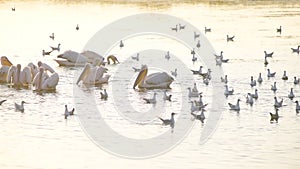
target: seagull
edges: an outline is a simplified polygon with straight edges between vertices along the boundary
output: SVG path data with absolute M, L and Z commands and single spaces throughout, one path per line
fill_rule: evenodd
M 194 100 L 196 101 L 194 101 L 196 106 L 202 107 L 203 105 L 204 107 L 204 104 L 202 100 L 202 97 L 204 96 L 200 95 L 199 96 L 199 101 Z
M 274 53 L 275 52 L 268 53 L 265 51 L 264 50 L 265 56 L 266 57 L 272 57 Z
M 288 80 L 288 76 L 286 75 L 286 71 L 284 69 L 284 73 L 282 77 L 282 80 Z
M 49 36 L 53 41 L 55 38 L 54 33 L 53 33 Z
M 195 40 L 200 37 L 200 34 L 197 34 L 195 31 L 194 34 L 194 40 Z
M 270 69 L 267 69 L 268 73 L 267 76 L 270 77 L 275 77 L 276 73 L 277 72 L 272 72 L 271 74 Z
M 203 82 L 205 85 L 209 85 L 209 79 L 207 78 L 203 78 Z
M 168 61 L 170 58 L 169 50 L 165 56 L 165 57 Z
M 293 88 L 291 88 L 289 95 L 288 93 L 288 98 L 292 100 L 295 96 L 293 92 Z
M 55 50 L 58 50 L 56 51 L 60 52 L 60 44 L 61 46 L 60 42 L 57 47 L 53 47 L 51 46 L 49 47 L 53 50 L 51 52 Z
M 192 51 L 191 49 L 191 54 L 194 55 L 195 53 L 194 47 Z
M 65 107 L 65 112 L 64 115 L 66 120 L 68 116 L 74 115 L 75 108 L 73 108 L 70 112 L 68 109 L 66 104 Z
M 176 31 L 177 33 L 178 29 L 178 26 L 177 23 L 175 27 L 171 27 L 172 32 L 173 31 Z
M 100 92 L 100 98 L 104 100 L 107 100 L 108 96 L 107 91 L 106 93 L 106 89 L 104 89 L 102 94 L 102 92 Z
M 234 105 L 230 103 L 228 103 L 228 104 L 230 108 L 230 110 L 238 111 L 239 113 L 240 109 L 239 102 L 242 100 L 238 99 L 236 105 Z
M 192 92 L 200 93 L 198 92 L 200 91 L 198 91 L 196 83 L 194 83 L 194 88 L 193 86 Z
M 211 80 L 211 72 L 212 72 L 210 68 L 209 70 L 208 68 L 207 73 L 202 73 L 198 74 L 200 75 L 204 78 L 206 78 L 210 80 Z
M 297 77 L 294 77 L 294 83 L 295 85 L 300 83 L 300 78 L 297 79 Z
M 124 47 L 123 41 L 121 39 L 120 43 L 119 47 L 120 45 L 120 48 Z
M 197 97 L 201 94 L 203 93 L 193 92 L 190 87 L 186 88 L 189 90 L 188 96 L 189 98 L 193 97 Z
M 220 58 L 221 62 L 226 63 L 230 60 L 228 59 L 223 59 L 223 55 L 221 55 Z
M 168 96 L 165 89 L 164 93 L 163 100 L 171 101 L 172 94 L 171 96 L 171 94 L 169 95 Z
M 43 50 L 42 53 L 43 56 L 48 55 L 50 55 L 53 50 L 48 52 L 45 52 L 45 50 Z
M 201 46 L 200 41 L 199 39 L 198 42 L 196 46 L 198 48 L 202 47 Z
M 170 125 L 171 129 L 172 127 L 172 131 L 173 133 L 173 129 L 175 125 L 174 115 L 178 114 L 173 112 L 171 114 L 171 119 L 162 119 L 161 117 L 157 117 L 163 122 L 163 125 Z
M 78 32 L 79 28 L 79 25 L 77 24 L 76 29 Z
M 298 47 L 294 49 L 295 48 L 291 48 L 292 52 L 292 53 L 296 53 L 299 54 L 300 50 L 300 46 L 296 46 Z
M 263 80 L 260 72 L 259 74 L 259 78 L 258 76 L 257 82 L 261 84 L 263 81 Z
M 15 6 L 10 9 L 13 11 L 15 11 Z
M 255 89 L 255 93 L 253 94 L 250 95 L 255 99 L 258 99 L 258 91 L 259 90 Z
M 273 114 L 270 112 L 269 112 L 271 117 L 270 122 L 273 122 L 275 120 L 278 124 L 279 115 L 278 114 L 278 110 L 280 110 L 276 108 L 275 111 L 276 111 L 275 114 Z
M 149 99 L 147 98 L 143 98 L 143 100 L 145 100 L 147 104 L 156 104 L 156 97 L 157 93 L 154 93 L 153 97 Z
M 267 66 L 268 64 L 267 57 L 265 55 L 264 65 Z
M 271 89 L 272 91 L 276 92 L 277 88 L 276 86 L 276 82 L 274 82 L 274 85 L 271 85 Z
M 205 109 L 205 107 L 209 104 L 203 104 L 203 102 L 201 106 L 198 101 L 194 100 L 195 105 L 198 109 L 199 110 Z
M 193 101 L 189 102 L 191 103 L 191 109 L 190 107 L 191 113 L 193 112 L 201 110 L 200 109 L 200 107 L 196 105 L 195 105 Z
M 220 55 L 214 54 L 214 55 L 216 58 L 217 59 L 221 58 L 223 55 L 223 50 L 222 52 L 221 50 Z
M 225 83 L 226 85 L 228 83 L 227 76 L 226 74 L 223 79 L 223 77 L 221 77 L 221 82 Z
M 236 36 L 229 37 L 229 35 L 227 35 L 227 42 L 232 41 L 234 41 L 234 37 Z
M 177 77 L 177 69 L 176 67 L 174 71 L 171 71 L 171 74 L 175 77 Z
M 278 33 L 280 33 L 281 35 L 282 31 L 282 26 L 280 26 L 280 27 L 276 29 Z
M 295 101 L 296 105 L 296 113 L 298 114 L 300 111 L 300 106 L 298 101 Z
M 27 103 L 24 101 L 22 101 L 20 105 L 16 103 L 15 104 L 15 110 L 19 111 L 23 113 L 24 111 L 24 103 Z
M 207 32 L 211 32 L 211 28 L 209 28 L 205 27 L 205 35 Z
M 184 29 L 185 29 L 185 25 L 183 25 L 179 24 L 179 30 Z
M 250 104 L 250 106 L 252 106 L 254 102 L 253 99 L 253 98 L 251 94 L 252 93 L 248 93 L 246 97 L 246 103 Z
M 131 56 L 132 59 L 138 61 L 139 61 L 139 53 L 137 53 L 136 56 Z
M 283 97 L 279 103 L 276 96 L 274 98 L 274 106 L 275 108 L 279 108 L 283 106 L 282 103 L 283 105 Z
M 222 60 L 220 59 L 216 59 L 216 64 L 217 66 L 221 66 L 222 64 Z
M 203 74 L 202 71 L 203 66 L 201 66 L 200 65 L 199 70 L 190 70 L 194 73 L 192 74 L 198 74 L 199 75 Z
M 252 87 L 256 86 L 256 80 L 253 80 L 253 76 L 251 76 L 250 86 Z
M 197 61 L 197 58 L 194 53 L 192 59 L 193 62 Z
M 204 109 L 203 108 L 200 115 L 198 115 L 192 112 L 191 115 L 196 119 L 201 121 L 201 123 L 204 123 L 205 117 L 204 113 Z
M 0 105 L 1 105 L 6 101 L 8 100 L 2 100 L 1 102 L 0 100 Z
M 227 98 L 229 95 L 233 95 L 234 91 L 234 89 L 229 90 L 227 85 L 225 85 L 225 89 L 224 94 Z

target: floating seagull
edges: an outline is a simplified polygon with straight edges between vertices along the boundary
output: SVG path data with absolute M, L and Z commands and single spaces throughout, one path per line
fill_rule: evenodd
M 270 69 L 267 69 L 268 73 L 267 76 L 270 77 L 275 77 L 276 73 L 277 72 L 272 72 L 271 74 Z
M 240 109 L 239 102 L 242 100 L 238 99 L 236 105 L 234 105 L 230 103 L 228 103 L 228 104 L 230 108 L 230 110 L 238 111 L 239 113 Z
M 199 120 L 203 123 L 204 123 L 205 117 L 204 113 L 204 109 L 203 108 L 200 115 L 198 115 L 192 112 L 191 114 L 195 119 Z
M 148 99 L 149 98 L 143 98 L 143 100 L 145 100 L 147 104 L 156 104 L 156 97 L 157 93 L 154 93 L 152 98 Z
M 233 95 L 234 91 L 234 89 L 229 90 L 227 85 L 225 85 L 225 89 L 224 94 L 227 98 L 229 95 Z
M 66 104 L 65 107 L 65 112 L 64 115 L 66 120 L 68 116 L 74 115 L 75 108 L 73 108 L 70 112 L 68 109 Z
M 195 40 L 200 37 L 200 34 L 197 34 L 195 31 L 194 34 L 194 40 Z
M 49 36 L 53 41 L 55 38 L 54 33 L 53 33 Z
M 124 44 L 122 40 L 121 39 L 119 47 L 121 48 L 124 47 Z
M 253 80 L 253 76 L 251 76 L 250 86 L 252 87 L 256 86 L 256 80 Z
M 131 56 L 132 59 L 138 61 L 139 61 L 139 53 L 137 53 L 136 56 Z
M 172 133 L 175 125 L 174 115 L 178 114 L 173 112 L 171 114 L 171 119 L 162 119 L 161 117 L 157 117 L 163 122 L 163 125 L 170 125 L 170 126 L 172 130 Z
M 193 54 L 192 61 L 193 62 L 197 61 L 197 56 L 196 58 L 195 54 Z
M 172 76 L 177 77 L 177 69 L 176 67 L 174 71 L 171 71 L 171 75 L 174 75 Z
M 137 85 L 139 88 L 150 89 L 165 89 L 170 88 L 170 84 L 174 81 L 174 78 L 165 72 L 159 72 L 148 75 L 147 76 L 148 69 L 147 65 L 142 65 L 141 71 L 139 73 L 133 86 L 133 88 L 134 90 Z
M 169 95 L 168 96 L 165 89 L 164 93 L 163 100 L 171 101 L 172 94 L 171 96 L 171 94 Z
M 214 54 L 214 55 L 216 58 L 217 59 L 221 58 L 223 55 L 223 50 L 222 52 L 221 50 L 220 55 Z
M 51 52 L 55 50 L 58 50 L 56 51 L 60 52 L 60 44 L 61 46 L 60 42 L 57 47 L 53 47 L 51 46 L 49 47 L 53 50 Z
M 278 34 L 279 32 L 281 35 L 282 31 L 282 26 L 278 27 L 280 28 L 276 28 Z
M 295 101 L 296 105 L 296 113 L 298 114 L 300 111 L 300 106 L 298 101 Z
M 48 55 L 50 55 L 53 50 L 52 50 L 48 52 L 47 53 L 44 49 L 42 52 L 42 54 L 43 56 Z
M 263 80 L 260 72 L 259 74 L 259 78 L 258 76 L 257 82 L 261 84 L 263 81 Z
M 223 63 L 221 59 L 216 59 L 216 64 L 217 66 L 221 66 L 222 64 Z
M 77 24 L 76 29 L 78 32 L 79 28 L 79 25 Z
M 274 98 L 274 106 L 275 108 L 279 108 L 283 106 L 282 103 L 283 105 L 283 97 L 279 103 L 276 96 Z
M 211 28 L 209 28 L 205 27 L 205 35 L 207 32 L 211 32 Z
M 197 107 L 192 100 L 190 103 L 191 103 L 191 109 L 190 107 L 191 113 L 197 111 L 201 110 L 200 109 L 198 105 Z
M 198 91 L 196 83 L 194 83 L 194 88 L 193 86 L 192 92 L 199 93 L 199 91 Z
M 170 55 L 168 50 L 167 53 L 165 56 L 165 57 L 168 61 L 170 59 Z
M 15 6 L 10 9 L 13 11 L 15 11 Z
M 297 79 L 297 77 L 294 77 L 294 83 L 295 85 L 300 83 L 300 78 Z
M 209 79 L 207 78 L 203 78 L 203 82 L 205 85 L 209 85 Z
M 226 63 L 230 60 L 228 59 L 223 59 L 223 55 L 220 55 L 220 60 L 224 63 Z
M 211 80 L 211 72 L 212 72 L 210 68 L 207 70 L 207 73 L 203 73 L 199 74 L 204 78 L 208 78 L 207 79 Z
M 188 88 L 187 88 L 189 92 L 188 95 L 189 99 L 191 97 L 197 97 L 202 93 L 197 92 L 193 92 L 189 86 Z
M 24 101 L 22 101 L 20 105 L 16 103 L 15 104 L 15 110 L 18 111 L 22 112 L 23 114 L 24 110 L 24 103 L 27 103 Z
M 0 100 L 0 105 L 1 105 L 6 101 L 8 100 L 2 100 L 1 102 Z
M 228 83 L 227 76 L 226 74 L 223 79 L 223 77 L 221 77 L 221 82 L 225 83 L 226 85 Z
M 292 100 L 295 96 L 293 92 L 293 88 L 291 88 L 289 95 L 288 93 L 288 98 L 290 98 Z
M 251 107 L 252 106 L 254 102 L 253 99 L 252 95 L 250 94 L 252 93 L 248 93 L 246 97 L 246 102 L 248 105 L 249 103 Z
M 276 92 L 277 88 L 276 86 L 276 82 L 274 82 L 274 85 L 271 85 L 271 89 L 272 91 Z
M 300 46 L 296 46 L 298 47 L 294 49 L 295 48 L 291 48 L 292 52 L 292 53 L 296 53 L 299 54 L 300 50 Z
M 184 29 L 185 29 L 185 25 L 183 25 L 179 24 L 179 30 Z
M 268 53 L 265 51 L 264 50 L 265 57 L 272 57 L 274 53 L 275 52 Z
M 194 101 L 196 106 L 199 106 L 200 107 L 204 105 L 203 100 L 202 102 L 202 97 L 204 96 L 200 95 L 199 96 L 199 100 L 197 102 L 196 100 Z
M 227 35 L 227 42 L 232 41 L 234 41 L 234 37 L 236 36 L 229 37 L 229 35 Z
M 266 67 L 268 64 L 267 57 L 265 55 L 264 64 Z
M 177 23 L 175 27 L 171 27 L 172 32 L 173 31 L 176 31 L 177 33 L 178 29 L 178 26 Z
M 100 92 L 100 98 L 104 100 L 107 100 L 108 96 L 107 91 L 106 93 L 106 89 L 104 89 L 102 94 L 102 92 Z
M 196 46 L 198 48 L 202 47 L 201 46 L 200 41 L 199 39 L 198 42 Z
M 200 75 L 203 74 L 202 71 L 203 66 L 201 66 L 200 65 L 199 70 L 190 70 L 194 73 L 193 74 L 197 75 L 196 74 Z
M 259 90 L 255 89 L 255 93 L 253 94 L 250 95 L 255 99 L 258 99 L 258 91 Z
M 192 51 L 191 49 L 191 54 L 194 55 L 195 53 L 194 47 Z
M 279 116 L 278 113 L 279 109 L 276 108 L 275 111 L 276 111 L 275 114 L 273 114 L 270 112 L 269 112 L 271 117 L 270 122 L 273 122 L 274 120 L 278 123 Z
M 288 76 L 286 75 L 286 71 L 284 69 L 284 73 L 282 77 L 282 80 L 288 80 Z

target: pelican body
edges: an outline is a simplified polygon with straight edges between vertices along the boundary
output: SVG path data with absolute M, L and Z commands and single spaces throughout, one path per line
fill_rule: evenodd
M 108 81 L 110 77 L 110 75 L 105 75 L 103 78 L 104 73 L 107 73 L 107 69 L 102 66 L 100 66 L 92 67 L 91 64 L 87 63 L 78 79 L 76 83 L 78 85 L 81 80 L 84 84 L 95 85 L 106 83 L 108 83 Z

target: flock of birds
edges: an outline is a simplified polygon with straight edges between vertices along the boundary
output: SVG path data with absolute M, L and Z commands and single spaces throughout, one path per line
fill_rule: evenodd
M 55 91 L 59 80 L 59 74 L 47 64 L 40 61 L 37 64 L 29 63 L 22 69 L 20 64 L 14 65 L 10 61 L 6 56 L 1 56 L 0 82 L 16 88 L 28 88 L 38 92 L 51 91 Z M 108 83 L 110 77 L 107 73 L 108 69 L 104 65 L 111 64 L 119 64 L 117 57 L 109 54 L 106 58 L 92 51 L 85 51 L 80 53 L 70 50 L 68 50 L 63 53 L 58 55 L 56 61 L 61 66 L 73 67 L 76 66 L 85 66 L 76 83 L 90 84 L 94 85 L 99 84 Z M 135 72 L 139 72 L 137 77 L 133 85 L 133 90 L 137 87 L 140 89 L 163 89 L 163 100 L 172 102 L 172 95 L 167 93 L 167 90 L 178 75 L 177 69 L 170 71 L 171 75 L 166 72 L 157 72 L 148 75 L 148 65 L 142 65 L 141 68 L 132 67 Z M 203 96 L 197 87 L 197 82 L 193 86 L 187 88 L 189 98 L 197 98 L 196 100 L 190 101 L 191 105 L 191 117 L 204 123 L 205 117 L 205 109 L 208 104 L 203 102 Z M 204 70 L 203 66 L 199 66 L 199 70 L 191 70 L 191 73 L 196 76 L 202 76 L 204 84 L 209 85 L 212 76 L 210 69 Z M 283 105 L 283 98 L 280 102 L 275 95 L 274 102 L 275 113 L 270 112 L 271 122 L 278 122 L 279 117 L 278 112 Z M 224 84 L 224 93 L 225 97 L 230 97 L 236 91 L 228 86 L 228 76 L 226 75 L 219 80 Z M 197 61 L 195 48 L 201 48 L 200 39 L 200 33 L 194 32 L 193 37 L 197 43 L 194 49 L 191 50 L 192 58 L 192 62 Z M 258 99 L 258 89 L 255 89 L 255 93 L 247 93 L 246 98 L 246 103 L 253 107 L 254 100 Z M 158 117 L 164 125 L 169 125 L 173 131 L 175 124 L 174 116 L 178 113 L 171 112 L 171 119 L 165 119 Z M 249 84 L 251 88 L 263 83 L 262 73 L 259 73 L 257 80 L 251 75 Z M 222 50 L 219 55 L 215 54 L 216 65 L 221 66 L 230 60 L 224 58 Z M 235 111 L 240 112 L 240 99 L 235 103 L 228 103 L 229 109 Z M 152 98 L 143 98 L 146 104 L 156 104 L 157 100 L 157 94 L 155 91 Z M 54 51 L 60 52 L 60 43 L 55 47 L 51 47 L 51 51 L 42 51 L 43 56 L 49 55 Z M 187 26 L 179 24 L 170 28 L 170 31 L 178 32 L 184 30 Z M 65 119 L 74 114 L 75 109 L 69 110 L 66 104 L 64 115 Z M 17 111 L 24 112 L 24 108 L 25 100 L 19 104 L 15 103 L 15 108 Z M 273 58 L 273 52 L 269 53 L 264 51 L 265 57 L 264 65 L 268 65 L 268 59 Z M 108 94 L 105 88 L 100 94 L 100 99 L 107 100 Z M 276 73 L 267 68 L 267 77 L 271 78 L 275 77 Z M 287 95 L 289 99 L 293 100 L 295 96 L 292 87 L 290 91 Z M 226 35 L 226 42 L 234 42 L 235 36 Z M 296 105 L 296 113 L 300 113 L 300 106 L 298 101 L 293 101 Z M 281 79 L 285 81 L 289 79 L 285 70 Z M 291 48 L 292 52 L 299 54 L 300 46 L 296 48 Z M 299 86 L 300 79 L 294 76 L 294 84 Z M 270 88 L 273 92 L 277 92 L 276 82 Z M 135 56 L 130 56 L 134 60 L 139 61 L 139 53 Z M 204 27 L 205 34 L 212 31 L 211 28 Z M 171 58 L 169 50 L 165 56 L 166 61 Z M 283 28 L 280 26 L 276 31 L 281 34 Z M 48 37 L 53 40 L 55 39 L 55 34 L 53 33 Z M 119 47 L 124 48 L 124 43 L 121 39 Z M 0 105 L 4 104 L 6 100 L 1 100 Z M 75 29 L 79 31 L 79 25 L 77 24 Z M 15 6 L 12 10 L 15 11 Z

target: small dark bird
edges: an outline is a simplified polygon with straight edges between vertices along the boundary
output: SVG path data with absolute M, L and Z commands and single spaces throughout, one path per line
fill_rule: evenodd
M 211 32 L 211 28 L 209 28 L 205 27 L 205 35 L 207 32 Z
M 0 105 L 1 105 L 6 101 L 8 100 L 2 100 L 1 102 L 0 100 Z
M 54 33 L 53 33 L 49 36 L 53 41 L 55 38 Z
M 57 47 L 53 47 L 51 46 L 49 47 L 53 50 L 51 52 L 55 50 L 58 50 L 56 51 L 60 52 L 60 44 L 61 46 L 60 42 Z
M 64 115 L 66 120 L 68 116 L 74 115 L 75 108 L 74 108 L 70 111 L 69 112 L 66 104 L 65 107 L 65 114 Z
M 276 121 L 277 124 L 278 122 L 279 117 L 278 113 L 278 109 L 276 107 L 275 111 L 276 109 L 276 113 L 274 114 L 273 115 L 270 111 L 270 115 L 271 117 L 270 122 Z
M 191 114 L 195 119 L 200 120 L 203 124 L 205 119 L 204 111 L 206 110 L 202 109 L 201 114 L 199 115 L 192 112 Z
M 50 52 L 45 52 L 45 50 L 43 50 L 42 53 L 43 56 L 48 55 L 50 55 L 53 50 L 49 51 Z
M 200 34 L 197 34 L 195 31 L 194 34 L 194 40 L 195 40 L 200 37 Z
M 165 89 L 163 99 L 168 101 L 172 101 L 171 100 L 172 95 L 171 94 L 169 95 L 168 96 Z
M 78 32 L 79 28 L 79 25 L 77 24 L 76 29 Z
M 172 31 L 176 31 L 177 33 L 178 29 L 178 25 L 175 26 L 177 27 L 171 27 L 171 29 Z
M 177 114 L 173 112 L 172 114 L 171 112 L 171 119 L 162 119 L 161 117 L 157 117 L 163 122 L 163 125 L 170 125 L 171 129 L 172 127 L 172 131 L 173 133 L 173 129 L 175 125 L 174 115 L 175 115 Z
M 266 57 L 272 57 L 274 53 L 275 52 L 268 53 L 265 51 L 264 50 L 265 56 Z
M 102 94 L 102 92 L 100 92 L 100 98 L 104 100 L 107 100 L 108 96 L 107 91 L 106 93 L 106 89 L 104 89 Z
M 227 42 L 232 41 L 234 41 L 234 37 L 236 36 L 229 37 L 229 35 L 227 35 Z
M 15 6 L 10 9 L 13 11 L 15 11 Z
M 292 53 L 296 53 L 299 54 L 300 50 L 300 46 L 296 46 L 298 47 L 294 49 L 295 48 L 291 48 L 292 52 Z
M 185 25 L 183 25 L 179 24 L 179 30 L 185 29 Z
M 124 47 L 124 45 L 121 39 L 120 44 L 120 46 L 119 44 L 120 48 Z
M 282 26 L 281 26 L 275 30 L 277 30 L 277 33 L 280 33 L 281 35 L 282 31 Z

